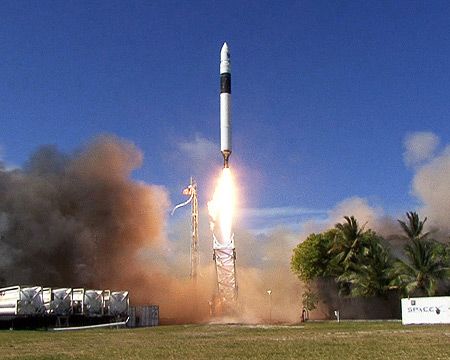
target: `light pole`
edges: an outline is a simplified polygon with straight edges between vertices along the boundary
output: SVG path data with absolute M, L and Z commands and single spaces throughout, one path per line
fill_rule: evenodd
M 267 292 L 269 296 L 269 323 L 273 322 L 272 321 L 272 302 L 271 298 L 272 290 L 270 289 L 268 289 Z

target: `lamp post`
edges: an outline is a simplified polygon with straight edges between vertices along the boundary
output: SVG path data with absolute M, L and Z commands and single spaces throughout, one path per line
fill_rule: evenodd
M 272 321 L 272 302 L 271 298 L 272 290 L 270 289 L 268 289 L 267 292 L 269 296 L 269 323 L 273 322 Z

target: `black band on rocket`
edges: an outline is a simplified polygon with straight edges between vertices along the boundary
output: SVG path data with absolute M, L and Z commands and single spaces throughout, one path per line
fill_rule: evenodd
M 221 83 L 220 85 L 221 91 L 219 92 L 223 93 L 227 93 L 231 94 L 231 74 L 229 73 L 223 73 L 220 75 L 220 79 Z

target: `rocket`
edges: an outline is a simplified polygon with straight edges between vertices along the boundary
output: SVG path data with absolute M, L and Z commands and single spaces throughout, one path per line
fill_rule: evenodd
M 224 168 L 229 168 L 228 163 L 232 150 L 231 127 L 231 66 L 229 49 L 227 43 L 225 42 L 222 47 L 220 57 L 220 123 L 221 145 L 221 150 L 224 160 Z

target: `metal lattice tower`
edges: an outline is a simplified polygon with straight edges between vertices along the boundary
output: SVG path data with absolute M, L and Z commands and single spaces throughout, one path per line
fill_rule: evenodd
M 233 241 L 233 245 L 226 248 L 222 247 L 214 248 L 213 253 L 213 258 L 215 262 L 217 281 L 217 288 L 220 301 L 231 306 L 237 301 L 238 289 L 236 277 L 236 265 L 235 267 L 236 254 Z
M 229 313 L 235 310 L 235 306 L 237 301 L 238 289 L 236 275 L 236 253 L 235 248 L 234 237 L 233 233 L 229 238 L 224 238 L 220 235 L 213 232 L 213 259 L 215 262 L 217 281 L 217 294 L 218 296 L 216 300 L 221 304 L 222 311 L 218 311 L 224 314 Z
M 198 269 L 199 263 L 199 251 L 198 220 L 199 217 L 198 206 L 197 185 L 191 176 L 189 188 L 191 193 L 192 198 L 191 205 L 191 226 L 192 230 L 191 247 L 191 252 L 190 256 L 191 262 L 191 271 L 190 275 L 194 282 L 197 282 Z
M 197 280 L 199 261 L 199 252 L 198 248 L 199 244 L 198 227 L 198 221 L 199 215 L 198 210 L 198 206 L 197 185 L 194 179 L 191 176 L 189 186 L 183 190 L 183 195 L 189 196 L 188 200 L 175 206 L 171 213 L 173 214 L 175 210 L 179 208 L 187 205 L 191 202 L 191 234 L 190 257 L 190 277 L 196 285 Z

